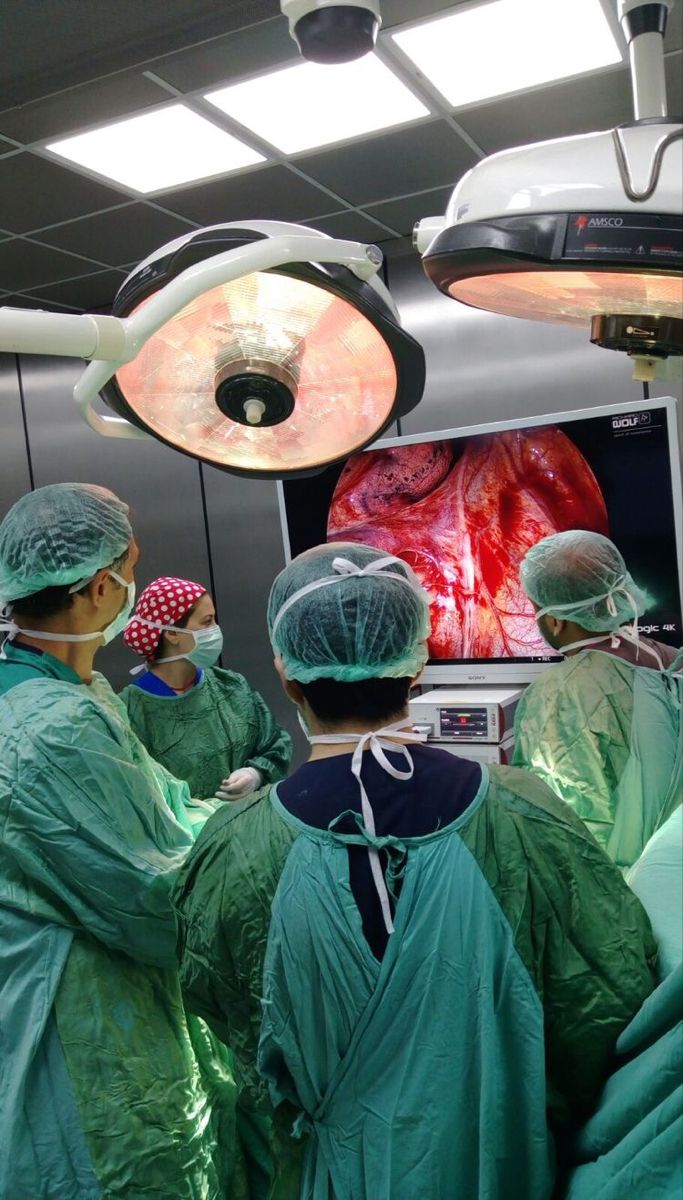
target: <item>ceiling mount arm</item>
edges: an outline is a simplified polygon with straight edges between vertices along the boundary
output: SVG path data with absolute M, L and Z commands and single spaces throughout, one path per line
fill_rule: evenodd
M 635 120 L 667 116 L 666 84 L 663 48 L 668 16 L 675 0 L 661 0 L 645 3 L 641 0 L 618 0 L 618 13 L 621 26 L 629 48 Z

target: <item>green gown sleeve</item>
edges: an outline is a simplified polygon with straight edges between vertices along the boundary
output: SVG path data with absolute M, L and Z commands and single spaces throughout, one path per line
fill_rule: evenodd
M 284 778 L 291 762 L 293 746 L 292 739 L 288 732 L 278 725 L 260 693 L 250 688 L 245 679 L 245 687 L 249 688 L 257 727 L 255 742 L 251 755 L 241 765 L 255 768 L 260 772 L 264 783 L 274 783 Z
M 265 1102 L 267 1091 L 256 1070 L 256 1056 L 261 1022 L 262 973 L 273 898 L 294 834 L 274 810 L 268 798 L 268 787 L 244 800 L 226 804 L 207 823 L 179 874 L 172 894 L 181 929 L 181 982 L 188 1008 L 200 1016 L 234 1052 L 241 1077 L 255 1105 Z
M 124 729 L 88 696 L 68 685 L 42 681 L 15 688 L 3 698 L 0 725 L 0 811 L 6 868 L 0 876 L 0 902 L 85 931 L 114 950 L 120 950 L 139 962 L 167 968 L 177 966 L 177 927 L 170 901 L 170 888 L 192 840 L 168 809 L 151 773 L 130 759 Z
M 625 883 L 620 870 L 605 855 L 580 819 L 531 773 L 492 766 L 489 801 L 462 836 L 476 856 L 515 933 L 515 943 L 535 985 L 544 1009 L 548 1103 L 557 1128 L 587 1115 L 603 1081 L 618 1036 L 653 989 L 656 946 L 645 910 Z

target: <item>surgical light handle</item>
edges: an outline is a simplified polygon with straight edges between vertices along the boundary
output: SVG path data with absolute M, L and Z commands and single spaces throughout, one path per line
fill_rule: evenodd
M 123 418 L 101 415 L 91 405 L 102 388 L 121 366 L 134 359 L 148 340 L 182 309 L 208 291 L 252 273 L 300 262 L 343 264 L 360 279 L 368 280 L 375 276 L 382 262 L 382 252 L 375 246 L 345 240 L 287 233 L 252 242 L 211 257 L 189 267 L 154 294 L 136 313 L 122 318 L 84 314 L 67 314 L 0 307 L 0 351 L 81 357 L 92 360 L 75 385 L 74 398 L 81 415 L 94 431 L 106 437 L 145 438 L 151 437 Z M 373 285 L 394 308 L 388 292 L 378 279 L 373 279 Z

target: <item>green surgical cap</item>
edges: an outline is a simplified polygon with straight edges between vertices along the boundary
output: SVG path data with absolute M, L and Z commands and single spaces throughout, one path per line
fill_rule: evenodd
M 377 548 L 351 543 L 330 543 L 302 553 L 275 578 L 268 605 L 268 627 L 274 650 L 282 656 L 286 677 L 306 683 L 323 677 L 348 682 L 381 677 L 403 678 L 417 675 L 426 662 L 430 623 L 427 597 L 412 570 L 400 559 L 382 554 Z M 311 589 L 294 598 L 303 589 Z
M 110 564 L 124 553 L 132 538 L 127 506 L 107 489 L 91 484 L 63 483 L 45 486 L 23 496 L 9 511 L 0 524 L 0 603 L 10 603 L 34 594 L 48 587 L 69 585 L 91 577 L 101 568 Z
M 598 632 L 612 631 L 642 615 L 651 604 L 651 598 L 634 582 L 619 551 L 612 541 L 598 533 L 579 530 L 559 533 L 542 539 L 528 551 L 520 566 L 520 579 L 527 595 L 544 613 L 575 622 L 586 630 Z

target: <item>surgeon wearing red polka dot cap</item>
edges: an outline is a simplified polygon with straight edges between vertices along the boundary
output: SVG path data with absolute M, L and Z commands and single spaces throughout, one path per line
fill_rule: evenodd
M 263 699 L 241 674 L 217 666 L 224 643 L 212 598 L 201 583 L 165 575 L 150 583 L 140 596 L 124 634 L 124 642 L 146 661 L 131 672 L 136 680 L 121 692 L 132 727 L 151 755 L 177 777 L 187 780 L 193 797 L 239 800 L 262 786 L 276 782 L 287 773 L 293 748 L 290 736 L 275 721 Z

